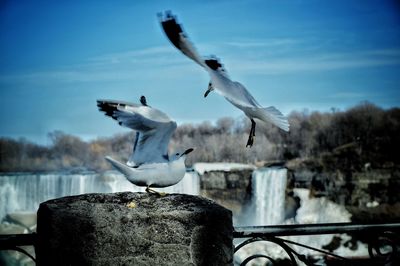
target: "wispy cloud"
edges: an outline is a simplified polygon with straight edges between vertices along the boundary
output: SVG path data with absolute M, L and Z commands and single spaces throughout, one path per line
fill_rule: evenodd
M 236 72 L 244 72 L 250 74 L 281 74 L 293 72 L 316 71 L 321 71 L 349 69 L 375 67 L 400 65 L 400 50 L 395 50 L 389 49 L 387 50 L 375 50 L 351 52 L 333 53 L 318 53 L 310 55 L 276 58 L 263 57 L 256 60 L 247 60 L 244 58 L 229 60 L 229 63 Z M 229 66 L 226 66 L 229 70 Z
M 34 83 L 50 83 L 61 82 L 65 83 L 82 82 L 111 81 L 127 81 L 147 78 L 152 79 L 156 78 L 161 79 L 171 78 L 191 73 L 193 68 L 191 66 L 196 67 L 188 59 L 178 53 L 174 54 L 172 48 L 168 46 L 162 46 L 158 47 L 153 47 L 137 50 L 106 54 L 88 59 L 79 64 L 65 66 L 61 66 L 56 69 L 50 69 L 46 71 L 38 71 L 8 74 L 0 76 L 0 82 L 7 83 L 15 82 Z
M 368 97 L 366 96 L 370 96 L 365 93 L 356 92 L 350 91 L 344 91 L 340 92 L 339 92 L 329 95 L 328 98 L 341 100 L 354 99 L 364 99 Z
M 270 39 L 256 39 L 240 40 L 228 42 L 224 43 L 227 45 L 240 48 L 261 48 L 266 47 L 285 46 L 292 45 L 301 43 L 302 41 L 298 39 L 284 38 L 272 38 Z
M 68 83 L 75 82 L 120 81 L 157 78 L 161 80 L 185 76 L 195 75 L 197 66 L 170 46 L 157 46 L 142 49 L 102 55 L 88 59 L 80 64 L 67 66 L 60 66 L 60 68 L 34 72 L 11 74 L 0 76 L 0 82 L 6 83 L 17 82 L 51 83 L 60 82 Z M 237 73 L 252 75 L 271 75 L 315 71 L 324 71 L 400 65 L 400 49 L 387 49 L 341 52 L 321 52 L 281 56 L 272 56 L 251 48 L 253 54 L 246 56 L 246 54 L 237 54 L 233 51 L 226 51 L 222 60 L 228 71 L 232 70 Z M 263 46 L 262 42 L 246 42 L 234 43 L 242 47 Z M 279 43 L 295 43 L 295 40 L 287 39 L 276 39 L 275 46 Z M 212 50 L 214 45 L 201 45 L 202 50 Z
M 7 84 L 8 83 L 16 83 L 49 84 L 65 83 L 88 82 L 100 82 L 123 81 L 134 81 L 140 79 L 160 79 L 160 80 L 179 77 L 183 74 L 188 74 L 194 71 L 190 68 L 190 64 L 183 64 L 181 65 L 173 66 L 168 68 L 150 69 L 147 68 L 137 69 L 128 68 L 124 69 L 85 69 L 85 68 L 77 70 L 70 69 L 66 70 L 52 70 L 37 72 L 13 74 L 0 76 L 0 82 Z
M 89 62 L 100 63 L 118 63 L 122 61 L 130 60 L 140 58 L 145 58 L 145 57 L 149 58 L 167 54 L 171 52 L 171 47 L 169 46 L 155 46 L 153 47 L 145 48 L 137 50 L 133 50 L 115 53 L 106 54 L 98 56 L 88 59 Z

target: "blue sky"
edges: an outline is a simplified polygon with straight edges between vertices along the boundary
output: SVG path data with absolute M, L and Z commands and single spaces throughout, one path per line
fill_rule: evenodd
M 56 130 L 90 139 L 127 131 L 97 111 L 95 99 L 117 99 L 135 102 L 144 94 L 151 105 L 166 112 L 179 123 L 197 123 L 207 120 L 214 121 L 223 116 L 240 117 L 242 113 L 215 92 L 203 98 L 209 79 L 207 73 L 175 49 L 163 34 L 158 21 L 157 12 L 171 10 L 177 15 L 185 30 L 202 55 L 214 54 L 221 59 L 232 79 L 242 82 L 263 106 L 274 105 L 285 114 L 306 109 L 328 111 L 333 107 L 343 110 L 366 100 L 385 108 L 400 107 L 400 5 L 393 1 L 252 1 L 1 1 L 0 9 L 0 136 L 17 138 L 22 137 L 48 145 L 47 133 Z

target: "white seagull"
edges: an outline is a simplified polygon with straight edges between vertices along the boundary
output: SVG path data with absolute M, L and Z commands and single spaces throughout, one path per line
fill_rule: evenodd
M 158 14 L 163 29 L 168 38 L 174 46 L 180 50 L 184 54 L 204 68 L 209 73 L 211 80 L 208 85 L 208 88 L 204 95 L 206 97 L 213 90 L 226 98 L 232 104 L 244 112 L 246 116 L 250 119 L 252 124 L 248 140 L 246 146 L 251 147 L 254 141 L 255 133 L 256 119 L 266 122 L 270 122 L 288 133 L 289 129 L 289 124 L 287 118 L 278 110 L 272 106 L 264 108 L 260 105 L 241 83 L 231 80 L 223 66 L 218 59 L 214 57 L 206 58 L 202 58 L 197 52 L 193 45 L 189 40 L 187 36 L 183 31 L 181 25 L 177 23 L 176 18 L 170 12 L 166 12 L 165 18 L 162 13 Z
M 171 157 L 168 153 L 168 145 L 171 137 L 177 126 L 176 122 L 172 120 L 164 113 L 147 105 L 146 98 L 142 95 L 140 99 L 141 104 L 136 104 L 118 101 L 106 100 L 97 100 L 97 105 L 100 111 L 105 112 L 105 115 L 109 116 L 118 121 L 121 126 L 127 127 L 136 131 L 136 137 L 133 148 L 133 153 L 131 154 L 127 163 L 121 163 L 108 156 L 106 158 L 115 168 L 125 175 L 130 182 L 138 186 L 146 186 L 146 192 L 153 192 L 161 194 L 149 188 L 151 187 L 156 188 L 172 186 L 182 180 L 186 172 L 185 163 L 186 155 L 193 151 L 192 147 L 181 154 L 177 153 Z

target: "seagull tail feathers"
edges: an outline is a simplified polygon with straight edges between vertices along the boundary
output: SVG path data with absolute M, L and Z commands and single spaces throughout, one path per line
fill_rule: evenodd
M 128 178 L 130 178 L 134 169 L 114 159 L 109 156 L 106 156 L 105 159 L 115 168 L 120 172 L 126 176 Z
M 272 106 L 264 108 L 262 108 L 263 111 L 261 117 L 262 115 L 262 120 L 270 122 L 281 129 L 287 132 L 289 132 L 290 125 L 289 124 L 287 117 L 282 114 L 279 110 Z

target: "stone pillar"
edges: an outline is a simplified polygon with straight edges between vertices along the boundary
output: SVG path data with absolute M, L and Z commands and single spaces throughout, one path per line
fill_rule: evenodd
M 162 197 L 154 194 L 124 192 L 111 194 L 87 194 L 50 200 L 41 204 L 38 211 L 38 222 L 37 226 L 38 242 L 36 249 L 37 265 L 110 265 L 114 266 L 121 265 L 233 265 L 233 236 L 232 215 L 230 211 L 207 199 L 199 197 L 181 194 L 170 194 Z

